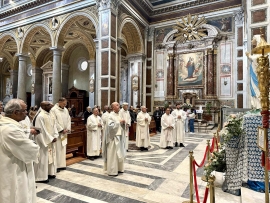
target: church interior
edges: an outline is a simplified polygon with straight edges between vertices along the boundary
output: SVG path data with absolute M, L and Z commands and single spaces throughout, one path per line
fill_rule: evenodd
M 265 193 L 252 190 L 246 186 L 247 179 L 264 182 L 265 178 L 263 167 L 252 171 L 248 151 L 256 151 L 256 163 L 260 165 L 261 150 L 256 146 L 257 134 L 247 123 L 254 123 L 249 112 L 258 113 L 258 109 L 270 109 L 267 95 L 268 104 L 263 103 L 263 98 L 261 73 L 257 70 L 261 63 L 257 59 L 261 54 L 253 50 L 263 42 L 270 42 L 269 10 L 270 0 L 86 0 L 77 1 L 69 0 L 0 0 L 0 100 L 4 105 L 13 98 L 20 98 L 26 102 L 28 108 L 40 105 L 42 101 L 57 103 L 59 98 L 63 97 L 67 98 L 67 108 L 75 107 L 76 111 L 72 121 L 73 130 L 67 148 L 67 170 L 57 173 L 57 177 L 47 184 L 37 183 L 37 202 L 42 203 L 54 202 L 59 203 L 106 202 L 124 203 L 141 202 L 153 203 L 186 202 L 197 201 L 190 172 L 190 150 L 199 163 L 204 157 L 207 140 L 216 141 L 228 114 L 243 113 L 244 126 L 253 133 L 247 133 L 245 146 L 231 147 L 230 157 L 234 162 L 247 164 L 247 171 L 237 164 L 233 165 L 246 178 L 243 186 L 238 175 L 232 189 L 239 191 L 237 195 L 230 190 L 226 192 L 220 185 L 214 188 L 215 195 L 208 183 L 203 180 L 204 167 L 196 169 L 198 194 L 199 200 L 205 198 L 206 187 L 212 191 L 204 202 L 233 203 L 265 202 Z M 91 161 L 85 158 L 85 145 L 86 129 L 81 120 L 86 107 L 100 106 L 102 111 L 105 105 L 109 105 L 116 101 L 121 105 L 125 102 L 137 109 L 146 105 L 148 113 L 152 115 L 157 107 L 173 107 L 178 103 L 184 106 L 193 107 L 199 112 L 196 119 L 194 134 L 186 133 L 185 147 L 166 150 L 159 148 L 160 133 L 157 131 L 154 120 L 150 123 L 151 147 L 148 152 L 139 152 L 134 145 L 134 129 L 130 129 L 131 133 L 129 143 L 131 147 L 126 158 L 125 172 L 117 177 L 109 177 L 103 174 L 101 158 Z M 248 158 L 241 160 L 232 157 L 236 152 Z M 261 121 L 256 113 L 256 124 L 261 125 Z M 218 151 L 218 142 L 214 146 Z M 259 175 L 252 177 L 253 172 Z

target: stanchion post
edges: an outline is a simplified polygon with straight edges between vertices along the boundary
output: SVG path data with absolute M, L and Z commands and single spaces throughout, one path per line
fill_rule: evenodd
M 193 187 L 194 189 L 193 182 L 193 162 L 194 158 L 193 155 L 193 151 L 189 151 L 190 163 L 190 199 L 189 201 L 185 201 L 182 203 L 197 203 L 193 201 L 193 196 L 194 192 Z
M 216 176 L 213 175 L 209 176 L 208 181 L 210 186 L 209 190 L 210 188 L 210 203 L 215 203 L 215 186 L 214 185 L 215 177 Z
M 210 140 L 207 140 L 207 144 L 208 148 L 207 153 L 207 161 L 209 164 L 210 156 Z
M 216 134 L 215 132 L 213 136 L 214 140 L 214 145 L 213 149 L 215 152 L 216 147 L 217 149 L 216 145 L 216 141 L 217 137 L 216 139 Z

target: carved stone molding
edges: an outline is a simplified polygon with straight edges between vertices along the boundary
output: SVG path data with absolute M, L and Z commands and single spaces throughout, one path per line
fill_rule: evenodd
M 41 6 L 46 3 L 56 1 L 54 0 L 35 0 L 37 1 L 32 1 L 23 5 L 17 7 L 10 10 L 8 10 L 0 14 L 0 19 L 13 15 L 17 13 L 25 11 L 36 7 Z
M 233 14 L 234 19 L 235 17 L 235 21 L 238 25 L 239 24 L 243 23 L 243 20 L 245 16 L 245 12 L 243 7 L 241 7 L 241 9 L 237 11 Z

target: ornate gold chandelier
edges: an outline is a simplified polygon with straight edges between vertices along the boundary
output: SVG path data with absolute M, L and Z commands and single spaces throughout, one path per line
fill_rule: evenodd
M 184 17 L 181 18 L 182 22 L 178 21 L 176 21 L 177 25 L 172 27 L 174 28 L 172 29 L 176 29 L 178 32 L 174 34 L 175 37 L 175 41 L 177 41 L 181 43 L 185 43 L 188 39 L 188 41 L 195 40 L 199 40 L 204 37 L 208 35 L 204 32 L 207 30 L 203 28 L 200 26 L 206 23 L 206 19 L 204 17 L 200 18 L 196 15 L 195 16 L 191 16 L 191 14 L 188 14 L 185 19 Z

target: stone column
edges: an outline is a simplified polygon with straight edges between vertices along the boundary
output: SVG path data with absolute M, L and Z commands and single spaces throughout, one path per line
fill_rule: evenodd
M 213 96 L 214 92 L 214 74 L 213 57 L 213 51 L 212 49 L 208 49 L 207 52 L 208 57 L 206 58 L 208 58 L 207 67 L 207 73 L 206 77 L 207 83 L 207 96 Z
M 175 78 L 174 74 L 175 76 L 174 69 L 174 54 L 172 53 L 170 53 L 168 54 L 169 58 L 169 62 L 167 72 L 167 97 L 173 97 L 175 93 L 174 92 L 174 86 Z
M 53 71 L 52 88 L 52 100 L 53 104 L 57 103 L 60 97 L 62 97 L 62 92 L 61 75 L 61 61 L 62 53 L 63 49 L 61 48 L 53 47 L 49 48 L 53 51 Z
M 97 77 L 100 81 L 98 83 L 98 91 L 100 92 L 98 95 L 98 101 L 97 105 L 103 106 L 109 104 L 117 100 L 117 95 L 116 95 L 118 87 L 117 85 L 118 83 L 117 72 L 118 74 L 117 57 L 118 54 L 117 49 L 117 13 L 119 0 L 107 0 L 105 1 L 98 1 L 97 5 L 99 9 L 99 35 L 98 33 L 99 39 L 99 45 L 100 45 L 98 54 L 100 55 L 98 63 L 99 68 L 96 69 L 100 72 L 97 72 Z
M 68 89 L 69 73 L 69 65 L 65 64 L 62 64 L 62 94 L 65 98 L 66 97 L 68 93 Z
M 96 90 L 94 86 L 94 92 L 91 92 L 90 87 L 91 84 L 89 83 L 92 81 L 94 81 L 94 85 L 95 87 L 96 74 L 95 76 L 96 72 L 96 61 L 94 60 L 90 60 L 88 61 L 89 71 L 89 82 L 88 80 L 89 84 L 89 105 L 90 107 L 94 107 L 95 103 L 95 96 Z
M 10 78 L 11 82 L 10 93 L 11 99 L 14 98 L 18 97 L 17 96 L 18 79 L 18 70 L 11 70 L 9 71 L 10 73 Z
M 18 85 L 17 98 L 24 100 L 26 103 L 26 74 L 27 56 L 23 55 L 19 54 L 21 55 L 18 55 L 19 60 L 18 75 Z
M 40 105 L 40 104 L 43 99 L 43 93 L 42 82 L 43 78 L 42 76 L 43 70 L 37 67 L 36 68 L 32 68 L 32 84 L 34 84 L 34 89 L 33 93 L 31 88 L 31 92 L 32 94 L 31 97 L 31 106 Z
M 217 97 L 217 49 L 215 48 L 213 52 L 213 95 L 216 99 Z

